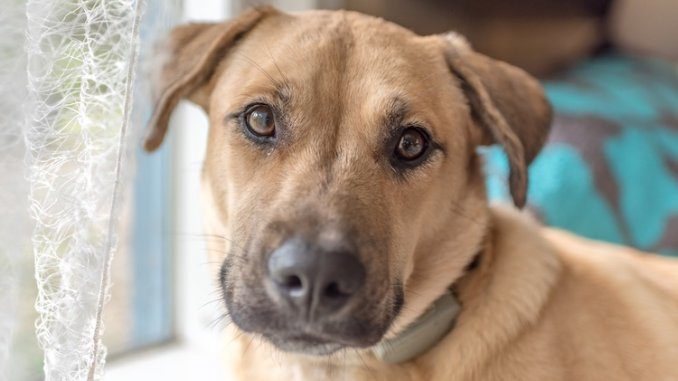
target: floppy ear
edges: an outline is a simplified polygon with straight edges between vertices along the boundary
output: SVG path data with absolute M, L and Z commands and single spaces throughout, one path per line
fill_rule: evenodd
M 172 30 L 164 48 L 161 52 L 164 58 L 162 67 L 154 81 L 154 90 L 156 101 L 154 111 L 148 125 L 149 131 L 144 143 L 144 148 L 149 152 L 158 148 L 162 142 L 166 133 L 170 116 L 174 108 L 182 98 L 187 97 L 204 108 L 208 105 L 204 95 L 197 90 L 209 81 L 219 63 L 227 52 L 237 41 L 244 34 L 250 30 L 261 20 L 266 16 L 277 12 L 273 7 L 260 7 L 248 11 L 235 19 L 222 23 L 197 23 L 180 26 Z
M 445 51 L 447 63 L 452 73 L 460 79 L 474 118 L 482 129 L 480 145 L 501 144 L 508 155 L 510 169 L 509 182 L 511 194 L 515 205 L 521 209 L 525 204 L 528 180 L 528 166 L 541 149 L 548 135 L 552 118 L 551 108 L 538 81 L 522 70 L 506 63 L 489 58 L 472 50 L 464 38 L 454 33 L 449 33 L 444 36 L 446 46 Z

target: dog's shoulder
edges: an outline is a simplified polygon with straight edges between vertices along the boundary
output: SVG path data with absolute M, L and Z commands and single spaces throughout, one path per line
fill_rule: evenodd
M 630 289 L 648 288 L 662 296 L 678 301 L 678 260 L 674 258 L 663 257 L 650 253 L 639 251 L 629 247 L 584 238 L 559 229 L 549 228 L 542 228 L 542 234 L 553 247 L 568 269 L 574 276 L 608 282 L 613 286 L 626 292 Z
M 595 373 L 600 365 L 615 372 L 611 379 L 660 379 L 670 374 L 678 377 L 678 367 L 672 359 L 678 358 L 678 261 L 616 245 L 587 239 L 557 229 L 543 228 L 542 235 L 557 254 L 562 264 L 562 274 L 542 315 L 552 329 L 551 337 L 557 340 L 562 356 L 570 363 L 581 364 L 575 378 L 587 377 Z
M 493 374 L 506 374 L 508 364 L 522 363 L 520 369 L 509 368 L 522 375 L 528 374 L 539 375 L 542 370 L 549 369 L 549 379 L 599 379 L 601 368 L 606 370 L 605 379 L 652 380 L 671 375 L 678 375 L 678 367 L 672 359 L 678 358 L 678 261 L 611 244 L 590 240 L 556 229 L 541 227 L 523 212 L 501 208 L 492 208 L 495 237 L 493 280 L 502 282 L 502 301 L 519 289 L 513 286 L 523 279 L 530 279 L 531 288 L 521 287 L 523 300 L 531 300 L 542 307 L 521 327 L 522 334 L 501 350 L 487 369 L 494 369 Z M 530 273 L 538 270 L 533 263 L 541 263 L 542 270 L 551 269 L 549 277 L 535 277 Z M 539 288 L 546 293 L 541 293 L 540 303 L 532 296 Z M 549 289 L 544 291 L 545 284 L 534 281 L 549 278 Z M 494 311 L 501 311 L 498 303 Z

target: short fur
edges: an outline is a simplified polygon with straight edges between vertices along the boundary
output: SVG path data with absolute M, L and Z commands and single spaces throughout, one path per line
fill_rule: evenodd
M 511 167 L 509 183 L 516 206 L 524 206 L 527 187 L 527 168 L 547 137 L 552 111 L 537 81 L 519 69 L 478 54 L 457 34 L 423 37 L 383 20 L 351 12 L 315 11 L 291 15 L 260 7 L 224 24 L 195 24 L 176 28 L 171 37 L 168 59 L 158 77 L 158 101 L 146 147 L 151 151 L 161 144 L 173 107 L 186 96 L 208 111 L 211 127 L 203 176 L 208 232 L 224 240 L 210 240 L 210 251 L 222 262 L 221 285 L 234 324 L 227 328 L 227 360 L 236 380 L 258 380 L 669 380 L 678 378 L 678 265 L 673 261 L 539 227 L 517 211 L 488 206 L 477 146 L 498 143 L 507 150 Z M 359 256 L 367 271 L 367 284 L 335 322 L 323 329 L 351 344 L 333 355 L 321 356 L 281 352 L 270 342 L 305 328 L 275 308 L 276 301 L 265 288 L 267 254 L 293 233 L 327 243 L 348 240 L 360 247 Z M 421 313 L 453 283 L 463 307 L 455 327 L 434 349 L 404 364 L 388 365 L 373 357 L 368 347 L 399 332 Z M 422 166 L 405 171 L 392 168 L 382 142 L 395 129 L 412 124 L 426 126 L 440 147 Z M 246 105 L 259 102 L 274 105 L 279 132 L 276 145 L 260 146 L 247 139 L 237 119 Z M 479 265 L 470 272 L 466 267 L 480 252 Z M 404 289 L 404 308 L 398 309 L 400 291 Z

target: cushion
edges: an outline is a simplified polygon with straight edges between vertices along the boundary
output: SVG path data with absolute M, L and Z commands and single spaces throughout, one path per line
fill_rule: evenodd
M 529 168 L 528 208 L 546 224 L 562 228 L 587 237 L 632 246 L 642 250 L 678 256 L 678 73 L 673 65 L 660 60 L 614 54 L 610 54 L 588 60 L 559 77 L 544 83 L 548 97 L 553 105 L 556 117 L 547 145 Z M 482 149 L 486 162 L 488 192 L 491 199 L 510 201 L 507 180 L 508 166 L 502 149 L 496 146 Z

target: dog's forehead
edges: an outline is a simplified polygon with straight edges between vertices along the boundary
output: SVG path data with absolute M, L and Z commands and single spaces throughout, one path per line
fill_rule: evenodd
M 264 21 L 262 25 L 268 24 L 282 32 L 270 37 L 287 44 L 303 47 L 321 46 L 326 45 L 336 47 L 355 47 L 359 45 L 370 45 L 374 47 L 390 45 L 397 48 L 396 43 L 417 40 L 420 36 L 403 27 L 380 18 L 349 11 L 310 11 L 291 15 L 281 14 Z
M 272 16 L 248 34 L 239 46 L 228 65 L 233 75 L 254 88 L 264 88 L 268 85 L 281 84 L 307 91 L 314 85 L 322 87 L 318 91 L 323 91 L 322 85 L 335 89 L 339 86 L 366 94 L 364 90 L 401 92 L 406 90 L 422 93 L 423 83 L 435 68 L 443 73 L 443 60 L 439 51 L 432 49 L 425 39 L 404 28 L 381 19 L 353 12 L 339 11 L 314 11 L 291 15 L 284 14 Z
M 224 111 L 219 113 L 225 115 L 253 101 L 269 99 L 282 96 L 294 112 L 303 113 L 303 118 L 317 128 L 331 126 L 354 129 L 380 125 L 381 120 L 401 111 L 409 118 L 431 126 L 442 125 L 440 111 L 445 109 L 449 103 L 463 103 L 461 92 L 456 89 L 436 39 L 431 37 L 422 37 L 400 26 L 378 18 L 345 11 L 315 11 L 294 15 L 283 14 L 270 17 L 244 38 L 227 62 L 225 74 L 213 93 L 213 106 Z M 373 128 L 358 132 L 362 138 L 373 141 L 381 132 Z

